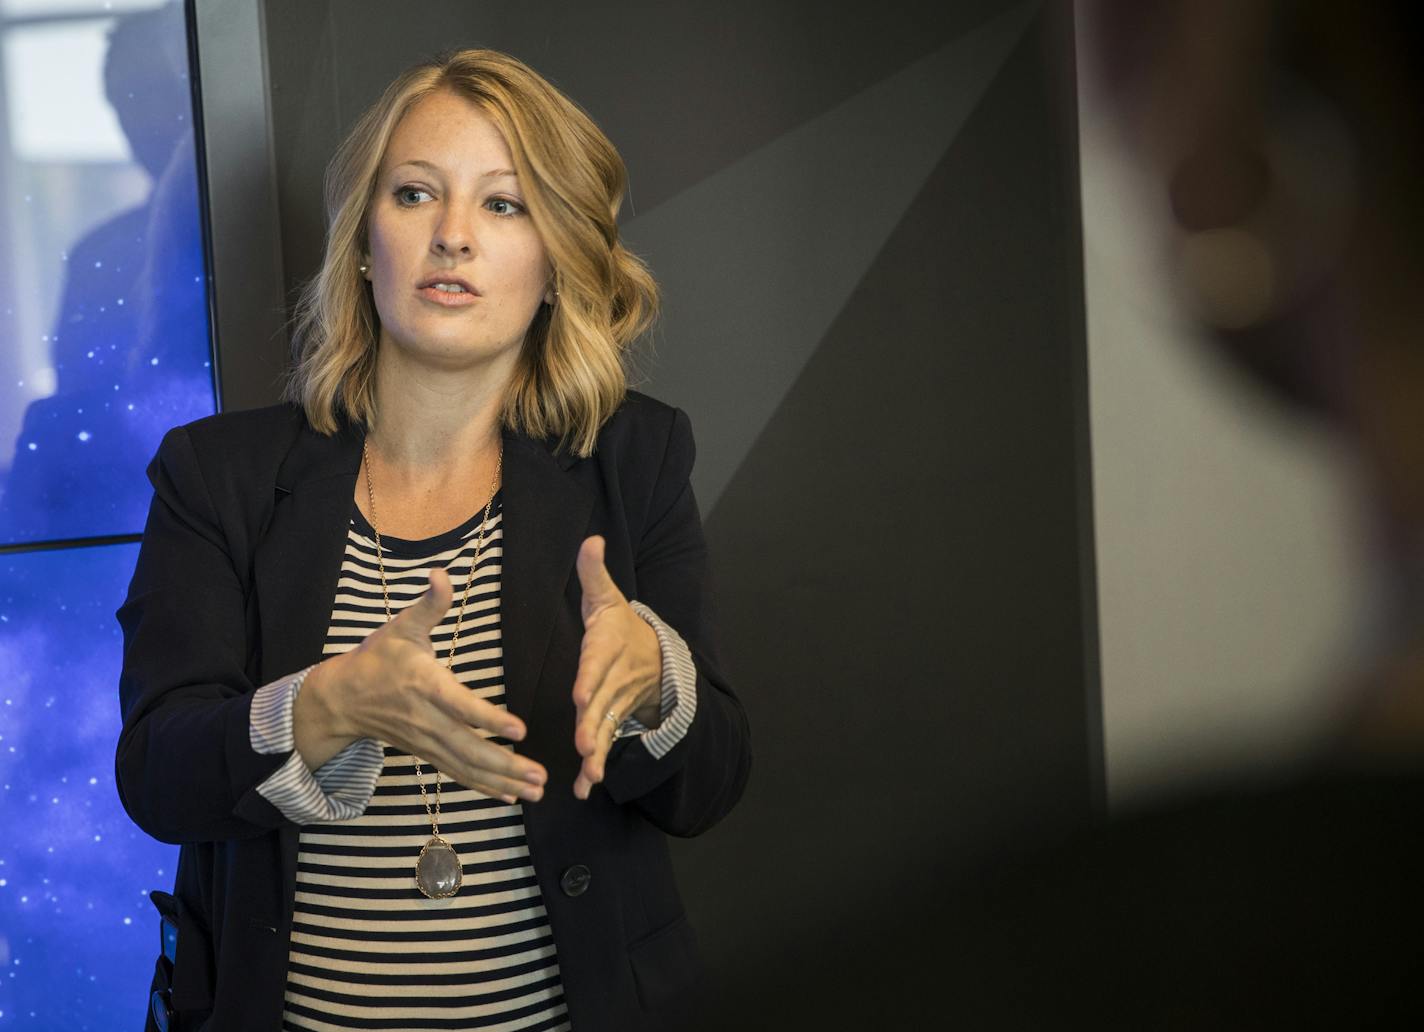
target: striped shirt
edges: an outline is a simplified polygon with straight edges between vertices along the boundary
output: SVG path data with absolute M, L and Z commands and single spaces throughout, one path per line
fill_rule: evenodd
M 359 739 L 312 773 L 296 753 L 257 789 L 301 828 L 283 1028 L 305 1032 L 355 1028 L 537 1030 L 569 1028 L 554 942 L 524 836 L 522 807 L 466 789 L 442 776 L 440 833 L 458 852 L 464 875 L 460 891 L 449 899 L 429 900 L 414 887 L 415 860 L 432 833 L 410 755 L 371 739 Z M 451 669 L 461 682 L 494 705 L 504 706 L 500 616 L 502 496 L 495 494 Z M 449 569 L 455 602 L 431 636 L 438 658 L 445 660 L 475 551 L 483 508 L 461 526 L 423 542 L 381 537 L 393 615 L 428 589 L 428 571 L 437 564 Z M 323 655 L 347 652 L 386 620 L 373 533 L 355 505 Z M 661 757 L 683 736 L 696 708 L 695 671 L 686 643 L 643 604 L 631 605 L 657 632 L 663 659 L 662 722 L 651 730 L 629 718 L 617 733 L 638 735 L 652 754 Z M 251 742 L 258 753 L 293 749 L 292 708 L 307 670 L 259 688 L 252 702 Z M 434 804 L 432 768 L 422 762 L 423 781 Z

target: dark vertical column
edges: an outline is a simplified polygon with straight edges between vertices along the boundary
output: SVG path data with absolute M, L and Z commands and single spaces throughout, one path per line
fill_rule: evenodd
M 268 106 L 263 13 L 260 0 L 188 0 L 193 5 L 200 116 L 199 153 L 200 183 L 204 194 L 213 283 L 209 292 L 215 349 L 219 408 L 243 409 L 272 403 L 287 359 L 281 233 Z

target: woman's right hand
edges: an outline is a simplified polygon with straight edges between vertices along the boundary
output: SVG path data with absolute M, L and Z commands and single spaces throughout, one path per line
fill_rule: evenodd
M 515 742 L 523 739 L 526 729 L 519 717 L 476 696 L 436 658 L 430 635 L 450 608 L 453 590 L 444 568 L 433 568 L 426 593 L 364 639 L 356 649 L 324 660 L 308 674 L 295 702 L 293 723 L 297 750 L 313 771 L 352 741 L 364 737 L 382 740 L 431 764 L 463 786 L 512 803 L 515 797 L 534 802 L 541 798 L 548 772 L 539 764 L 485 738 L 481 730 Z

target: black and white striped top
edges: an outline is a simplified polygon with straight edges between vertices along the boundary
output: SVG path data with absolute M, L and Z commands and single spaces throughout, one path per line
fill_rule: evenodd
M 442 779 L 441 835 L 458 850 L 464 873 L 462 888 L 451 899 L 429 900 L 414 887 L 414 862 L 432 832 L 408 753 L 362 738 L 312 773 L 296 753 L 258 791 L 301 826 L 295 904 L 282 1028 L 306 1032 L 359 1028 L 537 1030 L 569 1028 L 556 949 L 526 843 L 521 808 Z M 452 670 L 462 683 L 496 705 L 504 705 L 500 615 L 503 510 L 497 493 L 486 528 L 484 547 L 470 592 Z M 381 535 L 393 615 L 424 593 L 433 564 L 449 569 L 455 603 L 431 636 L 439 659 L 445 660 L 475 549 L 483 508 L 463 525 L 431 539 L 408 541 Z M 347 652 L 386 620 L 373 534 L 355 506 L 323 655 Z M 695 709 L 695 670 L 685 643 L 644 605 L 632 605 L 657 631 L 663 654 L 663 722 L 650 732 L 630 721 L 620 732 L 641 732 L 643 744 L 660 757 L 684 734 Z M 252 745 L 260 753 L 293 748 L 292 707 L 306 670 L 257 690 L 252 707 Z M 423 762 L 424 781 L 433 801 L 432 769 Z

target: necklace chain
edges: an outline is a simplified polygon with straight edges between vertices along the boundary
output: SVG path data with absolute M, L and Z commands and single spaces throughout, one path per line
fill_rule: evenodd
M 495 472 L 477 536 L 475 552 L 463 592 L 446 661 L 447 671 L 452 668 L 470 589 L 475 577 L 483 547 L 487 522 L 501 476 L 503 451 L 501 442 Z M 368 443 L 363 440 L 363 464 L 365 468 L 371 523 L 374 535 L 385 610 L 388 623 L 392 617 L 380 532 L 378 528 Z M 435 786 L 435 801 L 433 809 L 426 789 L 420 759 L 412 754 L 419 791 L 428 816 L 431 821 L 433 835 L 438 838 L 441 807 L 441 773 L 431 764 Z

